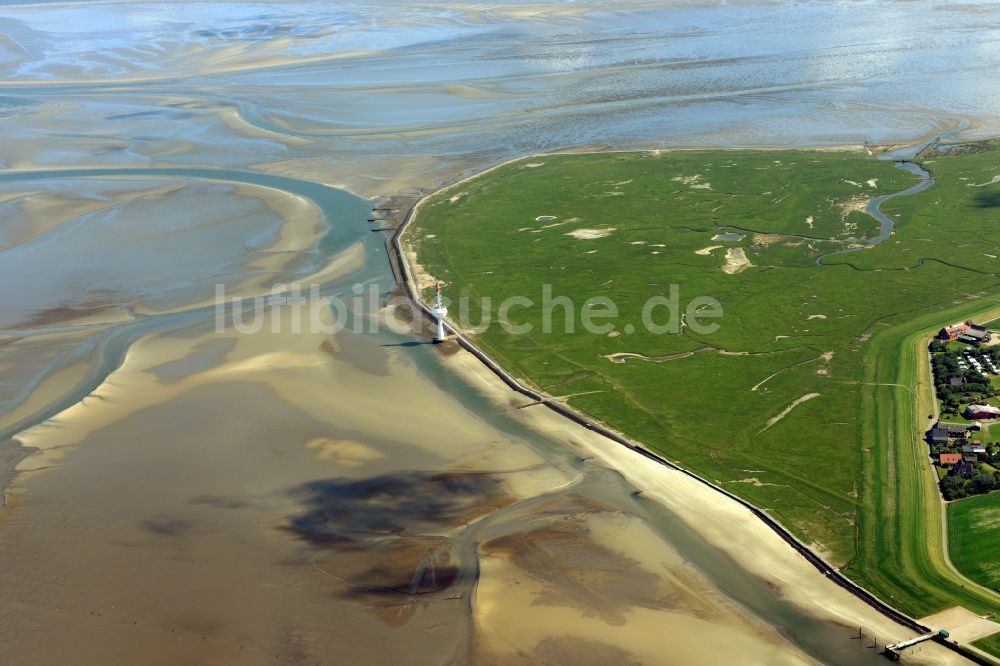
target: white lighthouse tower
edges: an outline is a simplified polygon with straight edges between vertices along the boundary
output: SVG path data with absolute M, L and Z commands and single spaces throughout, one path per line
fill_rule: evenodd
M 435 344 L 445 341 L 445 331 L 443 321 L 448 312 L 447 308 L 442 304 L 440 282 L 436 282 L 436 298 L 434 306 L 431 311 L 436 319 L 436 333 L 434 339 Z

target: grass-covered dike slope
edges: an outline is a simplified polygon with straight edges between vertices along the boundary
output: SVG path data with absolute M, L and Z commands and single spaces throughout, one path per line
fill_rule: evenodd
M 851 575 L 898 608 L 919 617 L 957 602 L 984 613 L 999 613 L 1000 606 L 990 594 L 968 587 L 945 564 L 939 502 L 920 434 L 926 423 L 931 388 L 914 384 L 926 361 L 921 341 L 936 326 L 998 306 L 1000 283 L 1000 184 L 989 184 L 1000 171 L 1000 153 L 992 150 L 927 158 L 923 163 L 939 182 L 921 194 L 891 199 L 882 209 L 896 221 L 895 234 L 876 247 L 818 258 L 878 234 L 878 223 L 862 212 L 868 199 L 914 185 L 915 176 L 860 152 L 782 151 L 697 151 L 552 155 L 513 162 L 433 196 L 421 208 L 406 237 L 426 273 L 442 280 L 455 318 L 460 297 L 470 297 L 474 323 L 485 296 L 495 305 L 514 295 L 531 298 L 536 306 L 511 309 L 511 320 L 534 325 L 531 333 L 512 335 L 495 322 L 472 337 L 511 372 L 656 451 L 765 509 Z M 652 334 L 642 325 L 641 308 L 650 296 L 668 296 L 677 284 L 681 306 L 698 296 L 714 297 L 724 309 L 715 333 Z M 597 335 L 580 330 L 579 311 L 588 297 L 609 297 L 619 308 L 614 331 Z M 559 309 L 550 333 L 542 331 L 542 286 L 548 284 L 553 296 L 569 296 L 576 306 L 576 332 L 565 332 Z M 738 240 L 712 240 L 720 234 L 737 234 Z

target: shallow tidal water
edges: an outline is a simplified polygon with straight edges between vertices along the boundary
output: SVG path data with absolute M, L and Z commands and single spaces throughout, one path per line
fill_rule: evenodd
M 678 516 L 640 495 L 616 472 L 588 458 L 568 435 L 531 428 L 513 404 L 488 397 L 442 362 L 441 350 L 394 332 L 291 333 L 286 311 L 270 311 L 257 334 L 215 328 L 215 285 L 245 299 L 268 294 L 274 284 L 320 284 L 322 294 L 352 297 L 354 284 L 374 285 L 380 301 L 351 309 L 351 323 L 371 325 L 393 285 L 382 241 L 366 221 L 375 197 L 418 192 L 517 155 L 576 147 L 781 146 L 907 141 L 966 123 L 962 136 L 990 135 L 1000 130 L 1000 17 L 989 2 L 698 2 L 454 3 L 372 0 L 365 2 L 0 3 L 0 274 L 7 286 L 0 298 L 0 480 L 20 460 L 0 513 L 0 662 L 18 664 L 199 663 L 873 663 L 884 659 L 868 646 L 879 630 L 821 614 L 746 569 Z M 948 655 L 926 646 L 908 656 L 915 663 L 950 663 Z

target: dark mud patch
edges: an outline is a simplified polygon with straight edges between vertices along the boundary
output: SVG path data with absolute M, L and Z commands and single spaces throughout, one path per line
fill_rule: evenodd
M 641 662 L 621 648 L 597 641 L 566 636 L 568 637 L 549 637 L 540 641 L 533 652 L 530 663 L 539 664 L 549 664 L 568 663 L 577 666 L 602 666 L 608 664 L 614 664 L 618 666 L 641 666 Z
M 453 599 L 465 596 L 467 583 L 454 590 L 457 581 L 474 581 L 474 571 L 465 571 L 455 553 L 456 543 L 449 533 L 475 519 L 515 502 L 498 476 L 484 473 L 460 472 L 433 473 L 417 472 L 379 476 L 363 480 L 335 479 L 311 482 L 290 491 L 303 507 L 303 512 L 282 528 L 309 546 L 298 565 L 307 563 L 328 579 L 335 597 L 361 604 L 390 627 L 406 624 L 430 598 Z
M 574 607 L 590 617 L 598 617 L 612 626 L 626 624 L 629 608 L 672 609 L 687 606 L 680 591 L 671 589 L 660 576 L 643 568 L 637 560 L 611 549 L 593 539 L 585 519 L 585 514 L 592 514 L 600 508 L 586 501 L 571 501 L 569 505 L 550 507 L 553 512 L 569 510 L 575 513 L 558 518 L 546 526 L 494 539 L 482 544 L 484 554 L 504 557 L 521 570 L 544 585 L 535 601 L 538 605 Z
M 436 323 L 404 293 L 400 293 L 399 297 L 395 298 L 394 302 L 395 306 L 391 314 L 399 323 L 407 325 L 414 336 L 425 339 L 432 339 L 436 334 Z
M 79 300 L 68 300 L 48 308 L 36 310 L 24 311 L 23 321 L 22 325 L 27 328 L 41 327 L 64 323 L 78 319 L 113 313 L 120 313 L 124 304 L 128 303 L 132 299 L 126 294 L 104 289 L 94 289 L 82 294 Z
M 3 491 L 10 483 L 16 473 L 16 468 L 19 463 L 38 450 L 31 447 L 24 447 L 19 440 L 12 439 L 0 442 L 0 509 L 6 508 L 6 497 Z
M 191 498 L 190 503 L 219 509 L 236 510 L 246 508 L 251 504 L 243 499 L 232 498 L 216 495 L 205 495 L 199 495 Z
M 418 538 L 392 540 L 375 549 L 377 561 L 358 576 L 358 583 L 348 596 L 369 600 L 380 597 L 395 599 L 400 595 L 420 596 L 446 590 L 454 583 L 460 571 L 453 559 L 451 543 L 448 539 Z
M 140 522 L 140 527 L 150 533 L 158 536 L 173 537 L 182 536 L 189 533 L 193 529 L 193 524 L 188 520 L 167 515 L 156 515 Z
M 340 348 L 339 356 L 341 360 L 349 363 L 353 366 L 364 372 L 380 376 L 389 376 L 389 360 L 386 351 L 378 341 L 371 336 L 361 335 L 343 331 L 338 336 L 338 341 Z
M 420 609 L 433 602 L 448 601 L 465 597 L 468 585 L 452 590 L 459 580 L 471 581 L 474 577 L 470 571 L 464 576 L 455 556 L 452 540 L 442 537 L 409 537 L 398 536 L 381 539 L 354 539 L 327 543 L 328 548 L 318 553 L 307 553 L 291 564 L 310 567 L 327 581 L 331 595 L 339 600 L 358 604 L 391 628 L 403 626 L 415 617 Z
M 595 640 L 574 636 L 552 636 L 544 638 L 529 652 L 525 650 L 517 653 L 495 654 L 488 648 L 480 650 L 473 663 L 479 666 L 526 666 L 571 664 L 575 666 L 641 666 L 644 662 L 633 654 L 619 647 Z
M 303 541 L 316 545 L 327 545 L 367 538 L 395 535 L 418 535 L 452 529 L 513 502 L 500 478 L 487 473 L 459 472 L 434 473 L 414 472 L 378 476 L 366 479 L 334 479 L 313 481 L 293 489 L 289 493 L 304 507 L 304 512 L 292 520 L 285 529 Z
M 148 371 L 155 375 L 161 384 L 171 384 L 191 376 L 208 370 L 221 364 L 225 356 L 236 347 L 236 339 L 220 339 L 218 340 L 207 340 L 196 345 L 190 355 L 152 367 Z
M 435 345 L 436 350 L 442 355 L 446 357 L 449 357 L 461 351 L 461 346 L 458 341 L 453 338 L 449 338 Z
M 25 328 L 34 328 L 69 322 L 78 319 L 112 311 L 118 309 L 114 306 L 109 304 L 94 304 L 90 306 L 86 305 L 76 306 L 59 306 L 31 312 L 22 322 Z

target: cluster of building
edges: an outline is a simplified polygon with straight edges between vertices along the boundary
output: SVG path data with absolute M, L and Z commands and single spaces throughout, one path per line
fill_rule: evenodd
M 927 433 L 927 440 L 937 454 L 938 464 L 943 468 L 948 468 L 949 476 L 970 479 L 977 473 L 981 463 L 987 460 L 987 449 L 979 440 L 971 439 L 973 432 L 982 430 L 978 423 L 964 424 L 951 424 L 938 422 Z M 988 372 L 994 375 L 1000 375 L 1000 371 L 991 355 L 967 349 L 958 353 L 957 363 L 962 375 L 947 377 L 951 387 L 960 387 L 968 381 L 978 385 L 979 380 L 967 379 L 966 373 L 970 368 L 985 378 Z M 991 342 L 991 335 L 987 327 L 966 320 L 940 329 L 937 338 L 941 341 L 957 341 L 975 347 Z M 971 421 L 1000 419 L 1000 408 L 985 404 L 971 404 L 964 409 L 963 416 Z M 978 399 L 994 394 L 989 392 Z
M 975 471 L 975 466 L 988 453 L 986 448 L 979 440 L 973 440 L 969 443 L 961 446 L 960 452 L 947 452 L 938 454 L 938 461 L 941 467 L 951 467 L 950 473 L 968 478 L 972 477 Z M 965 440 L 969 438 L 972 432 L 980 430 L 980 425 L 949 424 L 937 422 L 927 434 L 928 442 L 933 445 L 944 446 L 955 440 Z
M 962 439 L 969 438 L 972 426 L 978 431 L 979 427 L 977 423 L 970 426 L 960 424 L 949 424 L 937 422 L 927 433 L 927 439 L 930 444 L 941 445 L 947 444 L 953 439 Z
M 971 445 L 963 446 L 961 453 L 943 453 L 939 454 L 939 464 L 943 467 L 951 467 L 950 474 L 961 476 L 967 478 L 971 478 L 975 472 L 975 466 L 980 460 L 980 456 L 985 456 L 986 452 L 985 447 L 980 444 L 975 443 Z
M 974 324 L 971 320 L 966 322 L 961 322 L 942 328 L 939 332 L 937 337 L 943 341 L 957 341 L 969 344 L 976 345 L 991 342 L 991 335 L 989 330 L 984 326 Z

